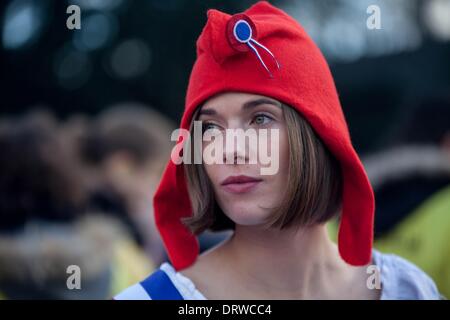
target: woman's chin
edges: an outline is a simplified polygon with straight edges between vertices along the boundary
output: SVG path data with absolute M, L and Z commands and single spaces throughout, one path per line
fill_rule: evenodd
M 268 213 L 264 211 L 257 207 L 253 208 L 244 208 L 240 207 L 226 210 L 228 217 L 234 222 L 239 225 L 248 226 L 255 226 L 262 225 L 266 222 L 268 217 Z

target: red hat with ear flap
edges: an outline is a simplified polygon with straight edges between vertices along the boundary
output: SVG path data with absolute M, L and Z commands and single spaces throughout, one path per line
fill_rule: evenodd
M 189 82 L 185 108 L 180 127 L 188 131 L 195 109 L 209 98 L 221 92 L 232 91 L 252 93 L 272 97 L 296 109 L 310 124 L 340 164 L 343 178 L 343 197 L 341 218 L 338 239 L 339 252 L 344 261 L 352 265 L 364 265 L 370 263 L 372 250 L 374 207 L 374 195 L 363 166 L 352 145 L 348 129 L 341 107 L 331 73 L 323 55 L 298 22 L 279 9 L 263 1 L 254 5 L 244 12 L 232 16 L 216 10 L 209 10 L 207 23 L 197 41 L 197 58 L 193 67 Z M 178 270 L 188 267 L 194 262 L 199 253 L 198 239 L 179 220 L 192 215 L 192 211 L 182 164 L 177 165 L 170 159 L 154 198 L 155 220 L 173 266 Z

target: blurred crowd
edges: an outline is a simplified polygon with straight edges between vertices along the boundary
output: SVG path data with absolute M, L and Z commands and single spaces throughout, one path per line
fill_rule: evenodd
M 162 242 L 156 229 L 153 217 L 152 197 L 173 147 L 170 137 L 175 124 L 148 106 L 129 103 L 109 107 L 96 116 L 73 115 L 65 119 L 58 119 L 46 109 L 37 109 L 18 116 L 0 118 L 0 299 L 107 299 L 132 284 L 141 280 L 167 259 Z M 388 145 L 363 157 L 363 161 L 375 192 L 376 200 L 375 249 L 400 255 L 418 265 L 432 277 L 444 295 L 450 295 L 450 97 L 438 97 L 420 102 L 404 110 L 404 122 L 396 124 Z M 69 290 L 67 286 L 68 267 L 73 265 L 80 267 L 82 290 Z M 201 251 L 206 250 L 228 235 L 207 233 L 201 237 Z M 337 224 L 331 223 L 329 232 L 335 238 Z
M 166 258 L 163 247 L 153 220 L 152 197 L 171 150 L 170 134 L 175 127 L 169 120 L 149 107 L 130 103 L 111 107 L 97 116 L 74 115 L 64 120 L 59 119 L 44 109 L 38 109 L 19 116 L 0 119 L 0 296 L 4 298 L 75 299 L 86 298 L 106 299 L 133 283 L 141 280 Z M 68 290 L 66 280 L 69 276 L 67 268 L 72 265 L 78 266 L 81 273 L 81 290 Z
M 402 122 L 395 126 L 389 146 L 383 150 L 366 156 L 363 160 L 375 192 L 376 204 L 375 227 L 375 248 L 387 253 L 397 254 L 416 264 L 432 277 L 443 295 L 450 299 L 450 97 L 448 93 L 444 96 L 437 96 L 425 99 L 403 110 L 404 116 Z
M 382 131 L 390 131 L 388 143 L 378 150 L 365 155 L 362 159 L 375 194 L 375 215 L 374 248 L 386 253 L 393 253 L 405 258 L 418 266 L 431 276 L 444 296 L 450 297 L 450 96 L 444 95 L 424 99 L 414 104 L 405 105 L 402 111 L 402 120 L 391 128 L 378 128 Z M 337 222 L 330 224 L 330 231 L 335 240 L 337 236 Z

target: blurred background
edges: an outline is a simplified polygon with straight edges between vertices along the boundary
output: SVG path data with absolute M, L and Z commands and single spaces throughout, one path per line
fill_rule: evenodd
M 28 298 L 53 299 L 108 298 L 143 278 L 167 258 L 154 225 L 151 200 L 172 147 L 170 135 L 180 121 L 189 74 L 195 58 L 195 42 L 206 21 L 206 9 L 214 8 L 233 14 L 244 10 L 257 1 L 143 0 L 9 0 L 0 3 L 0 299 Z M 450 0 L 295 0 L 271 1 L 299 21 L 322 50 L 330 65 L 349 126 L 354 146 L 362 158 L 376 195 L 375 245 L 377 249 L 398 254 L 417 264 L 433 278 L 443 294 L 450 297 Z M 68 265 L 78 265 L 82 271 L 83 290 L 67 290 Z M 72 13 L 65 13 L 70 4 L 81 8 L 81 29 L 68 30 L 66 22 Z M 202 251 L 224 238 L 224 234 L 205 234 L 201 241 Z M 375 13 L 367 8 L 374 5 L 379 9 L 380 29 L 370 29 L 366 22 Z M 335 235 L 336 225 L 330 223 L 330 233 Z

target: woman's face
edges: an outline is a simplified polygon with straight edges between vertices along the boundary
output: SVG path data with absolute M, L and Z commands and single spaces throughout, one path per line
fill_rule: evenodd
M 203 165 L 214 189 L 215 198 L 225 214 L 238 225 L 261 225 L 274 211 L 269 209 L 280 205 L 287 187 L 288 175 L 289 149 L 286 124 L 280 102 L 268 97 L 252 94 L 231 92 L 218 95 L 210 99 L 202 106 L 198 120 L 202 121 L 203 130 L 218 129 L 223 137 L 223 164 L 214 163 L 203 161 Z M 229 129 L 241 129 L 246 133 L 256 132 L 257 141 L 250 139 L 230 139 L 227 148 L 227 134 L 230 133 Z M 270 166 L 276 170 L 268 170 L 271 174 L 264 173 L 264 169 Z M 208 146 L 212 142 L 203 142 L 203 152 Z M 268 164 L 267 157 L 279 163 Z M 227 159 L 234 160 L 231 164 Z

